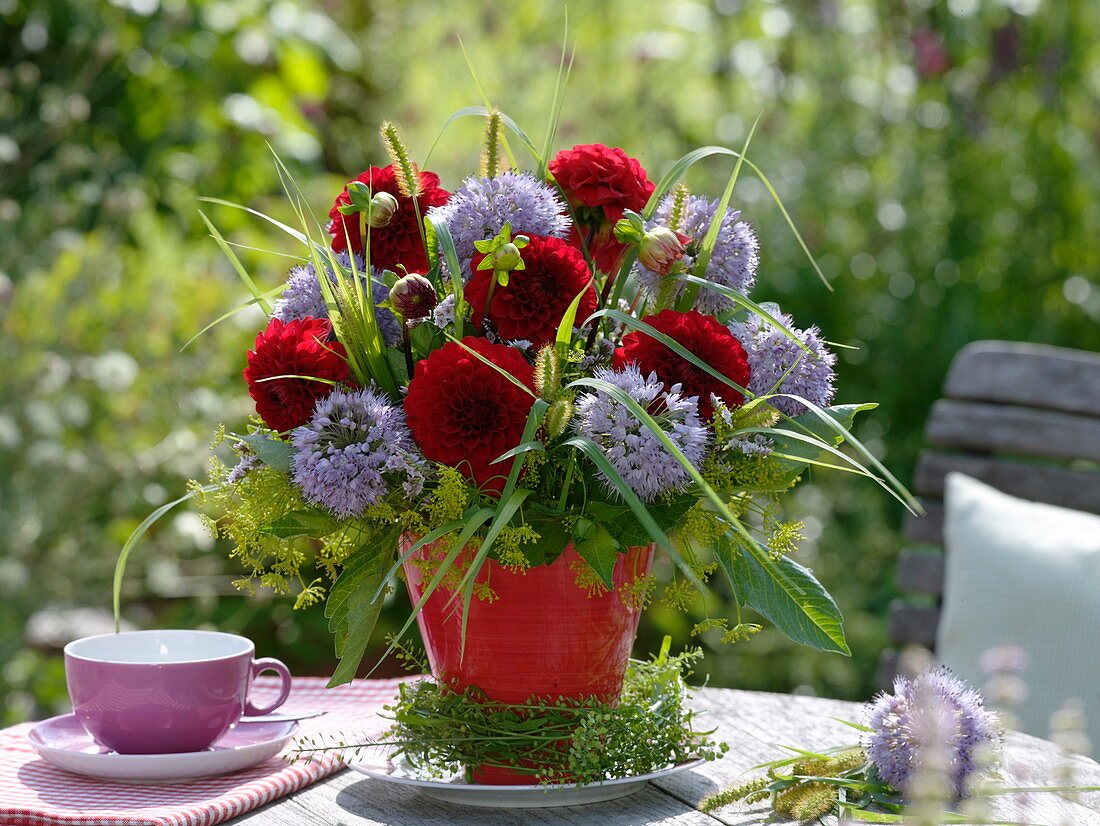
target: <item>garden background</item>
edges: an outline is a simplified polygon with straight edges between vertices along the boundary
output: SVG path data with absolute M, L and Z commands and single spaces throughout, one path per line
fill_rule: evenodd
M 142 518 L 204 474 L 208 440 L 219 423 L 239 428 L 251 410 L 239 371 L 261 319 L 247 312 L 191 337 L 249 296 L 201 224 L 198 195 L 218 196 L 287 217 L 268 145 L 288 162 L 321 215 L 345 180 L 384 157 L 375 131 L 382 120 L 396 120 L 422 157 L 453 110 L 483 102 L 460 50 L 460 37 L 490 99 L 535 135 L 544 130 L 566 22 L 563 4 L 538 0 L 364 0 L 355 3 L 266 0 L 0 0 L 0 724 L 47 714 L 65 700 L 63 671 L 56 651 L 26 647 L 24 625 L 34 613 L 76 606 L 109 607 L 111 571 L 120 545 Z M 974 338 L 1007 338 L 1100 350 L 1100 4 L 1059 0 L 711 0 L 595 0 L 570 4 L 569 38 L 577 47 L 558 144 L 601 141 L 638 156 L 654 178 L 686 150 L 711 142 L 739 148 L 757 113 L 763 115 L 749 154 L 767 172 L 836 291 L 819 282 L 759 180 L 743 174 L 733 197 L 763 241 L 756 300 L 771 300 L 851 349 L 840 350 L 840 401 L 879 400 L 882 408 L 856 431 L 902 480 L 910 477 L 925 417 L 955 351 Z M 807 540 L 797 558 L 814 569 L 846 614 L 851 659 L 797 647 L 772 630 L 732 648 L 706 638 L 704 672 L 713 684 L 864 699 L 872 689 L 899 546 L 900 506 L 862 479 L 821 472 L 790 497 L 788 509 L 805 520 Z M 282 657 L 300 673 L 326 673 L 334 663 L 321 609 L 293 613 L 287 599 L 237 596 L 229 585 L 236 569 L 186 508 L 160 521 L 135 553 L 127 579 L 127 614 L 137 621 L 173 626 L 211 625 L 253 636 L 263 654 Z M 430 161 L 449 190 L 476 164 L 478 122 L 450 126 Z M 280 232 L 233 210 L 212 207 L 211 216 L 230 239 L 247 246 L 286 250 Z M 685 646 L 693 619 L 655 606 L 647 612 L 637 651 L 654 650 L 665 632 Z M 286 260 L 245 249 L 244 262 L 266 287 L 282 279 Z M 689 173 L 694 191 L 719 193 L 730 166 L 717 162 Z M 382 617 L 393 628 L 403 596 Z

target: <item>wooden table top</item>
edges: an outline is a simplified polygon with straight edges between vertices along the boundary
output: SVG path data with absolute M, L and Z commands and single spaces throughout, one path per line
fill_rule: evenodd
M 436 801 L 415 789 L 344 771 L 306 789 L 229 822 L 254 826 L 285 826 L 317 823 L 335 826 L 402 826 L 526 826 L 530 824 L 597 824 L 601 826 L 638 826 L 642 824 L 667 824 L 671 826 L 746 826 L 767 822 L 770 813 L 765 802 L 751 807 L 733 806 L 705 815 L 694 808 L 707 793 L 745 778 L 741 774 L 754 765 L 787 756 L 781 745 L 803 748 L 823 748 L 855 743 L 859 733 L 829 717 L 862 722 L 861 704 L 817 698 L 706 687 L 693 695 L 693 707 L 708 713 L 701 723 L 717 727 L 714 737 L 730 744 L 730 751 L 722 760 L 651 782 L 643 791 L 617 800 L 584 806 L 531 809 L 500 809 L 465 807 Z M 1006 786 L 1021 787 L 1066 785 L 1065 772 L 1071 769 L 1074 786 L 1100 786 L 1100 765 L 1087 757 L 1065 757 L 1053 743 L 1011 731 L 1007 737 L 1001 772 Z M 1038 824 L 1083 826 L 1100 823 L 1100 793 L 1079 793 L 1076 800 L 1054 793 L 1000 795 L 992 804 L 996 820 Z

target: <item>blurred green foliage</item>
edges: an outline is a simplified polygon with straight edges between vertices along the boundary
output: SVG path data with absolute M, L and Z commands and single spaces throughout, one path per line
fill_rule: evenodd
M 458 44 L 460 37 L 487 95 L 540 139 L 562 48 L 563 6 L 530 0 L 501 4 L 407 0 L 315 5 L 299 0 L 0 0 L 0 565 L 0 723 L 46 713 L 65 700 L 57 654 L 24 650 L 22 626 L 33 610 L 76 605 L 108 606 L 110 573 L 119 544 L 142 517 L 203 473 L 207 439 L 219 422 L 238 427 L 250 410 L 239 372 L 261 318 L 244 311 L 181 349 L 200 329 L 249 297 L 198 221 L 199 194 L 239 201 L 287 218 L 267 144 L 288 161 L 320 215 L 343 180 L 383 157 L 374 131 L 382 119 L 395 119 L 423 158 L 451 111 L 483 101 Z M 656 175 L 686 150 L 709 142 L 739 147 L 753 118 L 764 113 L 749 154 L 768 174 L 833 284 L 831 293 L 818 281 L 759 181 L 743 175 L 734 197 L 763 240 L 763 259 L 754 299 L 771 300 L 842 345 L 840 401 L 878 400 L 883 405 L 858 431 L 902 479 L 910 474 L 925 416 L 953 353 L 969 340 L 994 336 L 1100 350 L 1100 37 L 1100 5 L 1049 0 L 825 0 L 716 0 L 712 2 L 604 0 L 570 7 L 568 43 L 577 45 L 557 146 L 597 141 L 624 147 Z M 730 650 L 710 639 L 704 665 L 714 684 L 861 698 L 871 690 L 891 590 L 900 506 L 862 480 L 821 473 L 790 498 L 789 511 L 806 519 L 808 538 L 799 558 L 814 568 L 846 613 L 852 659 L 801 650 L 771 631 Z M 302 672 L 331 669 L 330 648 L 319 611 L 294 614 L 285 602 L 224 595 L 233 566 L 202 532 L 195 515 L 183 509 L 160 522 L 136 552 L 127 584 L 136 619 L 172 625 L 210 624 L 247 633 Z M 451 187 L 476 167 L 478 122 L 469 118 L 449 126 L 428 164 Z M 280 234 L 230 209 L 211 213 L 233 242 L 286 252 Z M 685 645 L 692 620 L 656 606 L 649 611 L 638 648 L 651 651 L 667 630 Z M 288 261 L 243 249 L 242 258 L 263 284 L 276 285 Z M 696 191 L 717 194 L 730 168 L 719 162 L 694 169 L 687 180 Z

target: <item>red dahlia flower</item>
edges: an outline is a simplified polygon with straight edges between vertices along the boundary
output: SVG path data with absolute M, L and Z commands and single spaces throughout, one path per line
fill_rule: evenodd
M 597 297 L 587 265 L 579 251 L 557 237 L 531 236 L 529 245 L 522 250 L 524 269 L 511 271 L 507 286 L 497 285 L 493 290 L 488 316 L 500 336 L 506 340 L 529 340 L 537 347 L 553 340 L 565 311 L 578 293 L 585 289 L 577 314 L 577 323 L 581 322 L 596 310 Z M 472 277 L 465 288 L 464 297 L 471 307 L 471 319 L 476 326 L 482 324 L 490 286 L 495 275 L 491 269 L 481 270 L 476 269 L 486 255 L 477 252 L 471 262 Z
M 385 226 L 370 229 L 370 264 L 379 269 L 395 269 L 399 263 L 410 272 L 425 272 L 429 266 L 417 218 L 418 212 L 422 219 L 429 208 L 445 204 L 451 194 L 439 187 L 439 176 L 431 172 L 420 172 L 421 194 L 415 201 L 400 193 L 394 167 L 390 165 L 384 168 L 371 167 L 350 182 L 359 181 L 370 187 L 372 193 L 386 192 L 397 198 L 398 208 Z M 338 252 L 346 251 L 349 239 L 353 253 L 363 254 L 363 246 L 359 214 L 343 215 L 338 208 L 352 204 L 346 187 L 336 200 L 329 214 L 331 221 L 329 231 L 332 236 L 332 249 Z
M 745 401 L 742 393 L 700 369 L 653 337 L 640 331 L 634 331 L 625 336 L 621 347 L 616 349 L 613 360 L 613 368 L 620 369 L 634 362 L 644 376 L 654 371 L 667 388 L 676 383 L 681 384 L 683 396 L 698 396 L 700 415 L 709 419 L 713 414 L 712 393 L 732 408 L 739 406 Z M 739 340 L 714 318 L 693 310 L 682 314 L 671 309 L 642 319 L 659 332 L 666 334 L 702 361 L 741 387 L 748 387 L 750 370 L 745 352 Z
M 566 196 L 575 214 L 576 224 L 570 235 L 570 242 L 579 248 L 581 244 L 578 228 L 587 231 L 588 248 L 598 268 L 604 272 L 613 272 L 626 247 L 614 238 L 612 228 L 626 210 L 641 212 L 655 188 L 637 159 L 630 157 L 621 149 L 598 144 L 574 146 L 571 150 L 561 150 L 550 163 L 549 169 Z
M 491 464 L 499 456 L 519 444 L 534 397 L 533 369 L 516 349 L 467 336 L 461 343 L 449 342 L 418 363 L 404 403 L 409 429 L 426 458 L 457 468 L 476 484 L 500 492 L 514 460 Z M 472 349 L 533 391 L 528 394 L 498 371 L 465 349 Z
M 279 319 L 272 319 L 267 328 L 257 336 L 254 347 L 247 355 L 248 366 L 244 371 L 250 395 L 256 402 L 257 412 L 268 426 L 277 432 L 284 432 L 307 423 L 311 417 L 317 400 L 328 395 L 335 388 L 331 383 L 303 378 L 271 378 L 278 376 L 305 376 L 342 383 L 349 377 L 349 370 L 343 345 L 337 341 L 328 341 L 331 331 L 329 320 L 306 317 L 285 323 Z

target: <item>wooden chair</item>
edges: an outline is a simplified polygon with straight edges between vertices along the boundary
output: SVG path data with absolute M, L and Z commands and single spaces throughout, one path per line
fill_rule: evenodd
M 909 545 L 900 554 L 896 581 L 900 590 L 917 597 L 899 599 L 890 607 L 889 634 L 892 644 L 934 647 L 944 585 L 943 529 L 945 475 L 957 470 L 1011 495 L 1100 514 L 1100 354 L 1044 345 L 996 341 L 978 341 L 965 346 L 952 361 L 944 386 L 944 397 L 934 404 L 924 433 L 928 447 L 919 456 L 913 487 L 928 513 L 922 517 L 907 515 L 902 534 Z M 885 651 L 879 670 L 879 683 L 885 686 L 898 671 L 897 649 Z

